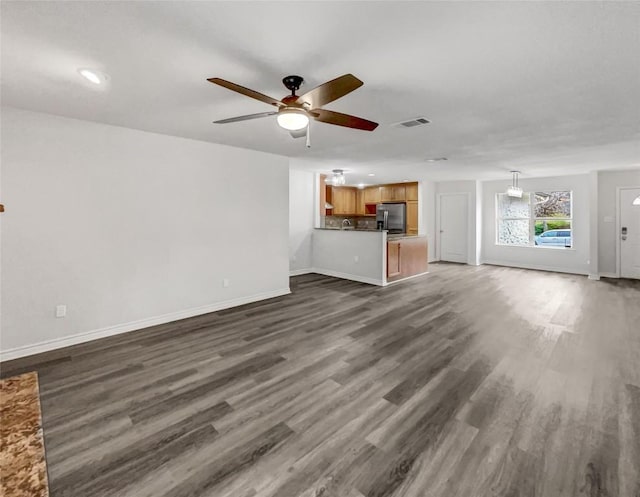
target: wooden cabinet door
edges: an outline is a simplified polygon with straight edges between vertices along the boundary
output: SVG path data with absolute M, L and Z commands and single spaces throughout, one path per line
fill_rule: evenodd
M 400 252 L 400 241 L 389 241 L 387 244 L 387 277 L 389 278 L 397 276 L 401 273 Z
M 407 201 L 406 206 L 406 230 L 408 234 L 418 234 L 418 201 Z
M 333 209 L 333 215 L 339 215 L 344 213 L 344 196 L 342 188 L 338 187 L 331 187 L 331 194 Z
M 365 202 L 364 197 L 365 191 L 362 189 L 358 189 L 356 193 L 356 210 L 355 212 L 359 215 L 364 215 L 365 213 Z
M 356 191 L 354 188 L 346 187 L 332 187 L 332 205 L 334 206 L 333 215 L 350 215 L 355 214 L 356 208 Z
M 345 214 L 352 214 L 356 213 L 356 188 L 346 188 L 344 193 L 345 197 Z
M 411 183 L 406 185 L 405 190 L 406 188 L 406 193 L 405 197 L 407 202 L 412 201 L 418 201 L 418 183 Z
M 364 189 L 364 202 L 367 204 L 375 204 L 380 203 L 381 200 L 380 187 L 369 187 Z
M 393 186 L 392 192 L 392 196 L 394 201 L 405 201 L 406 197 L 406 191 L 405 186 L 401 185 L 395 185 L 397 186 Z
M 393 195 L 393 186 L 389 186 L 385 185 L 380 187 L 380 197 L 382 202 L 389 202 L 394 200 Z

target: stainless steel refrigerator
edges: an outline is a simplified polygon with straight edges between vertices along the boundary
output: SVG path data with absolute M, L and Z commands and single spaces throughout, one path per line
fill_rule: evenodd
M 406 233 L 406 203 L 384 203 L 382 204 L 377 204 L 376 211 L 376 216 L 377 226 L 389 231 L 389 233 Z

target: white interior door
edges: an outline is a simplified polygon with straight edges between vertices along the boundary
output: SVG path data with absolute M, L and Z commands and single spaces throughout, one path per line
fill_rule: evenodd
M 440 194 L 440 203 L 439 235 L 440 243 L 440 260 L 453 262 L 468 263 L 468 196 L 465 194 Z
M 620 231 L 618 235 L 620 238 L 620 277 L 640 279 L 640 205 L 633 205 L 633 201 L 640 196 L 640 188 L 634 189 L 624 189 L 620 190 Z

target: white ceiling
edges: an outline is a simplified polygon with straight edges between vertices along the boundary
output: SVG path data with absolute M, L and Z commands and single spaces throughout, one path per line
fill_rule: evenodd
M 430 178 L 435 180 L 509 178 L 509 169 L 522 169 L 523 177 L 577 173 L 595 169 L 640 167 L 640 2 L 150 2 L 14 2 L 2 1 L 2 104 L 93 121 L 275 153 L 297 158 L 294 167 L 324 171 L 337 167 L 349 170 L 350 183 Z M 304 76 L 306 90 L 344 73 L 354 73 L 366 85 L 326 107 L 381 123 L 373 133 L 316 123 L 312 127 L 312 149 L 306 149 L 303 139 L 294 140 L 270 118 L 223 125 L 212 125 L 212 120 L 271 110 L 270 106 L 208 83 L 205 78 L 217 76 L 281 99 L 288 92 L 279 80 L 290 73 Z M 78 76 L 78 67 L 93 67 L 110 75 L 108 87 L 98 90 Z M 424 115 L 433 124 L 410 129 L 392 128 L 390 124 Z M 427 163 L 425 158 L 447 156 L 447 162 Z

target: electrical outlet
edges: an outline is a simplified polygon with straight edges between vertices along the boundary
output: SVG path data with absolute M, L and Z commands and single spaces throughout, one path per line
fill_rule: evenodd
M 354 257 L 354 262 L 357 263 L 359 262 L 359 257 L 360 256 L 356 255 Z
M 62 318 L 66 316 L 66 313 L 67 309 L 66 305 L 57 305 L 55 309 L 55 314 L 56 318 Z
M 224 288 L 229 287 L 230 283 L 230 280 L 225 278 L 225 279 L 222 280 L 222 285 Z

